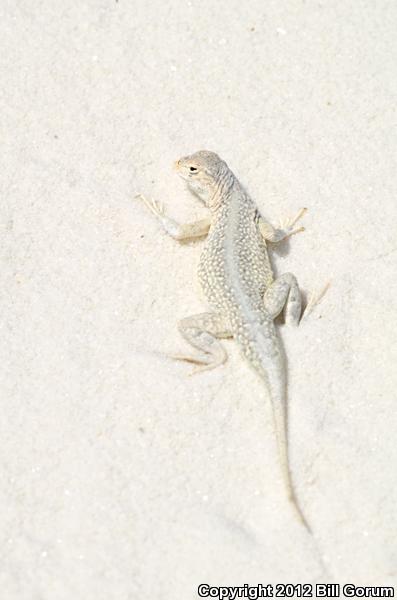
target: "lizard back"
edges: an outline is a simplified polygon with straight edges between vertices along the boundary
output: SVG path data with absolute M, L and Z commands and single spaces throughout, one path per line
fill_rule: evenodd
M 273 281 L 273 277 L 265 242 L 258 228 L 257 210 L 252 200 L 235 178 L 232 187 L 220 199 L 220 205 L 215 214 L 206 245 L 200 258 L 198 273 L 200 283 L 206 297 L 213 308 L 222 314 L 227 314 L 233 327 L 241 323 L 242 317 L 252 319 L 254 314 L 263 315 L 263 295 L 266 289 Z

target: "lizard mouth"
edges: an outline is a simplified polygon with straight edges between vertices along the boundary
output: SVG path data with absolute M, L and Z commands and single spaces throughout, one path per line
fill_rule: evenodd
M 173 167 L 174 165 L 174 170 L 178 175 L 180 177 L 185 180 L 189 182 L 190 178 L 186 171 L 183 167 L 184 166 L 181 158 L 180 160 L 175 161 Z

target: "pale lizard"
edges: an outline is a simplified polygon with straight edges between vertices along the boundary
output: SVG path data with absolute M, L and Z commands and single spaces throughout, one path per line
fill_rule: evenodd
M 204 203 L 211 213 L 210 218 L 186 224 L 180 224 L 166 216 L 162 204 L 139 195 L 160 221 L 167 234 L 178 240 L 186 240 L 208 235 L 207 242 L 199 263 L 198 276 L 205 295 L 210 303 L 212 311 L 188 317 L 178 323 L 182 337 L 199 351 L 191 356 L 180 355 L 173 357 L 200 365 L 196 371 L 211 369 L 225 362 L 227 355 L 218 338 L 233 337 L 239 345 L 245 357 L 267 384 L 271 399 L 280 459 L 288 496 L 304 526 L 311 531 L 296 497 L 289 468 L 287 434 L 286 373 L 284 358 L 273 320 L 284 310 L 285 322 L 297 326 L 301 317 L 301 295 L 295 276 L 287 272 L 274 280 L 266 245 L 267 241 L 276 243 L 304 229 L 293 227 L 307 209 L 300 210 L 296 217 L 288 221 L 280 228 L 275 228 L 265 220 L 251 198 L 227 165 L 217 154 L 207 151 L 200 151 L 175 162 L 177 173 L 187 182 L 188 186 Z

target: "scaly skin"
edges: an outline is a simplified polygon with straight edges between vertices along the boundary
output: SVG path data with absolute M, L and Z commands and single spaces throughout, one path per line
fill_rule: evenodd
M 285 308 L 285 321 L 296 326 L 301 318 L 300 292 L 295 277 L 286 273 L 274 282 L 265 241 L 277 242 L 303 229 L 294 229 L 294 224 L 304 214 L 305 208 L 283 228 L 276 229 L 264 220 L 252 200 L 224 161 L 213 152 L 201 151 L 177 161 L 176 168 L 179 174 L 210 210 L 211 218 L 190 224 L 180 225 L 166 216 L 161 205 L 141 197 L 160 220 L 165 230 L 176 239 L 188 239 L 208 234 L 207 242 L 199 263 L 198 274 L 201 285 L 213 311 L 184 319 L 179 325 L 183 337 L 200 352 L 190 356 L 180 355 L 176 358 L 199 364 L 198 371 L 213 368 L 224 362 L 227 356 L 218 338 L 233 337 L 239 345 L 246 359 L 264 381 L 269 390 L 272 406 L 280 460 L 288 495 L 300 520 L 310 532 L 309 527 L 295 496 L 289 468 L 287 441 L 286 376 L 284 359 L 274 324 L 274 318 Z

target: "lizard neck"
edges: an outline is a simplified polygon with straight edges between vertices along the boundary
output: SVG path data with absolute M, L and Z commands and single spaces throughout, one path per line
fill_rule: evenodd
M 230 197 L 236 185 L 238 185 L 238 181 L 230 170 L 227 168 L 221 172 L 213 191 L 208 200 L 208 207 L 213 215 L 216 216 L 221 210 Z

